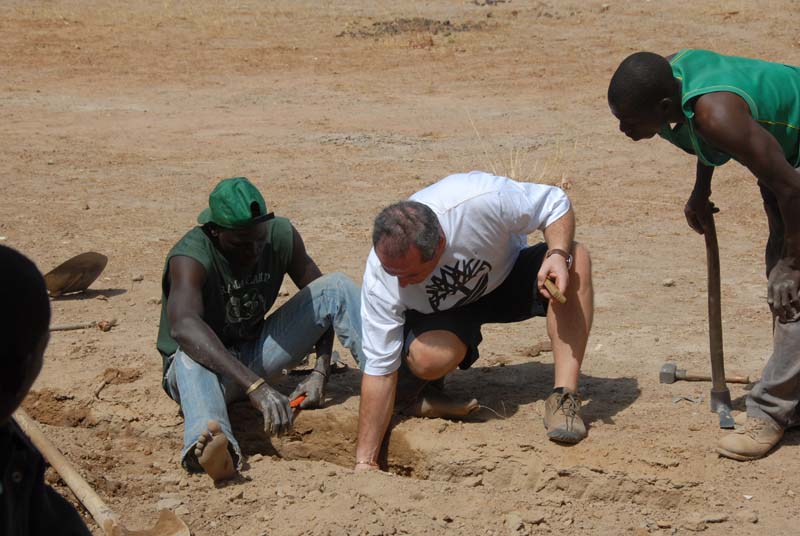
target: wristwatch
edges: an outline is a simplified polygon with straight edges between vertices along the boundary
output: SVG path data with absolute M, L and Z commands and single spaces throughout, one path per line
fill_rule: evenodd
M 549 258 L 551 255 L 556 254 L 560 255 L 565 258 L 568 270 L 570 270 L 572 266 L 573 262 L 573 255 L 561 249 L 554 248 L 547 251 L 545 258 Z

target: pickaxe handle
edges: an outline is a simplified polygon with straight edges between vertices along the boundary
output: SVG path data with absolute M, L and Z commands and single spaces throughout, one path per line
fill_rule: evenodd
M 724 361 L 721 310 L 720 260 L 713 213 L 709 215 L 708 219 L 704 226 L 704 236 L 706 245 L 708 280 L 708 309 L 710 350 L 712 389 L 718 391 L 727 390 L 724 368 Z
M 731 402 L 730 392 L 727 388 L 724 367 L 721 309 L 720 266 L 719 252 L 714 219 L 712 210 L 703 226 L 707 257 L 708 285 L 708 306 L 711 376 L 712 386 L 710 396 L 710 409 L 720 415 L 720 428 L 734 428 L 734 422 L 730 412 L 732 403 Z
M 86 322 L 70 324 L 54 324 L 49 327 L 49 331 L 64 331 L 86 329 L 97 326 L 97 322 L 93 321 L 90 322 Z
M 97 494 L 86 481 L 75 469 L 71 463 L 64 457 L 58 449 L 44 434 L 36 423 L 22 408 L 18 408 L 13 416 L 19 426 L 56 471 L 90 513 L 99 526 L 103 528 L 106 534 L 110 534 L 119 521 L 116 515 Z
M 152 528 L 143 530 L 129 530 L 122 525 L 117 515 L 111 510 L 74 467 L 45 435 L 35 421 L 20 406 L 14 414 L 14 419 L 22 430 L 69 487 L 90 513 L 96 522 L 107 536 L 192 536 L 189 528 L 174 512 L 165 509 L 160 512 L 158 520 Z

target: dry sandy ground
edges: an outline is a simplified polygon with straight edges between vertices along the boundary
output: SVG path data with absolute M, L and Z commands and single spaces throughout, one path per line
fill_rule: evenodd
M 786 0 L 693 2 L 455 0 L 413 3 L 381 1 L 36 1 L 7 0 L 0 4 L 0 182 L 0 233 L 4 242 L 30 255 L 44 272 L 77 253 L 93 249 L 109 255 L 109 266 L 87 294 L 53 301 L 54 323 L 117 318 L 120 325 L 107 333 L 93 330 L 53 333 L 42 374 L 25 406 L 129 527 L 142 528 L 154 521 L 158 506 L 174 508 L 197 535 L 392 534 L 679 534 L 702 530 L 709 534 L 797 534 L 800 433 L 790 432 L 781 447 L 761 462 L 740 463 L 718 458 L 712 447 L 722 432 L 708 406 L 708 384 L 659 385 L 658 368 L 668 359 L 701 371 L 708 370 L 704 241 L 686 226 L 681 211 L 693 181 L 694 162 L 661 140 L 633 143 L 620 133 L 604 102 L 608 79 L 621 58 L 642 48 L 667 54 L 689 46 L 800 64 L 799 1 Z M 247 175 L 264 191 L 270 208 L 294 221 L 323 271 L 341 270 L 360 283 L 375 211 L 448 174 L 475 168 L 566 186 L 578 214 L 580 239 L 593 251 L 598 310 L 582 380 L 590 438 L 571 448 L 547 442 L 540 419 L 552 379 L 551 354 L 536 347 L 546 339 L 542 320 L 486 329 L 481 361 L 447 380 L 453 393 L 476 395 L 488 409 L 474 422 L 408 420 L 396 426 L 389 455 L 391 474 L 352 474 L 359 378 L 353 370 L 335 378 L 326 409 L 301 413 L 293 436 L 270 444 L 247 403 L 234 406 L 234 424 L 249 458 L 241 480 L 216 489 L 205 476 L 189 476 L 176 464 L 183 425 L 175 404 L 160 390 L 160 359 L 155 348 L 163 257 L 205 205 L 208 193 L 219 178 Z M 742 167 L 729 163 L 714 178 L 723 278 L 723 312 L 728 370 L 758 375 L 771 346 L 761 253 L 767 230 L 754 181 Z M 736 407 L 742 408 L 746 390 L 732 386 Z M 69 492 L 53 473 L 49 479 L 68 497 Z M 289 376 L 281 388 L 289 393 L 297 377 Z

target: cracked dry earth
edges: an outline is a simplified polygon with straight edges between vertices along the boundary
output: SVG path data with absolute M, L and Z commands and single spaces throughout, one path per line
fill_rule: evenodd
M 683 221 L 682 208 L 693 182 L 694 162 L 662 141 L 631 142 L 620 133 L 604 102 L 608 79 L 621 58 L 642 49 L 668 54 L 688 46 L 800 65 L 796 1 L 739 2 L 479 1 L 404 2 L 232 1 L 8 0 L 0 4 L 1 234 L 4 243 L 28 253 L 44 272 L 83 250 L 108 254 L 108 268 L 86 293 L 52 301 L 55 324 L 117 319 L 114 329 L 53 332 L 43 372 L 24 406 L 130 529 L 152 524 L 158 508 L 173 508 L 197 535 L 568 534 L 797 534 L 799 438 L 796 430 L 765 460 L 744 464 L 718 458 L 712 449 L 721 432 L 708 408 L 708 384 L 658 384 L 658 369 L 667 360 L 698 371 L 708 371 L 704 246 Z M 543 320 L 486 328 L 481 358 L 471 370 L 453 373 L 446 387 L 457 396 L 476 396 L 485 408 L 470 422 L 406 419 L 392 431 L 387 474 L 351 473 L 356 432 L 359 376 L 352 368 L 333 379 L 325 409 L 302 412 L 292 435 L 271 442 L 261 433 L 259 416 L 245 403 L 232 406 L 235 429 L 248 458 L 241 479 L 218 489 L 203 475 L 188 475 L 177 465 L 183 419 L 160 387 L 160 360 L 155 348 L 163 257 L 193 222 L 219 178 L 245 174 L 263 190 L 270 209 L 293 220 L 323 272 L 342 271 L 360 283 L 376 210 L 452 172 L 480 169 L 567 187 L 578 217 L 578 237 L 593 254 L 596 291 L 595 325 L 581 381 L 589 438 L 572 447 L 547 442 L 541 421 L 545 398 L 553 384 Z M 767 229 L 754 179 L 733 162 L 716 172 L 713 200 L 722 210 L 717 219 L 722 261 L 723 326 L 728 370 L 758 376 L 771 342 L 761 253 Z M 744 407 L 745 388 L 731 386 L 736 409 Z M 76 500 L 52 470 L 47 477 L 60 492 Z M 279 386 L 288 394 L 298 378 L 289 374 Z

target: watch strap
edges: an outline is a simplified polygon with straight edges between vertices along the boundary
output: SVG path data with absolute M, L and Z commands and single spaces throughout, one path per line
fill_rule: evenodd
M 573 258 L 572 254 L 562 249 L 557 248 L 553 248 L 548 250 L 544 258 L 549 258 L 551 255 L 556 254 L 560 255 L 566 259 L 568 269 L 571 269 Z

